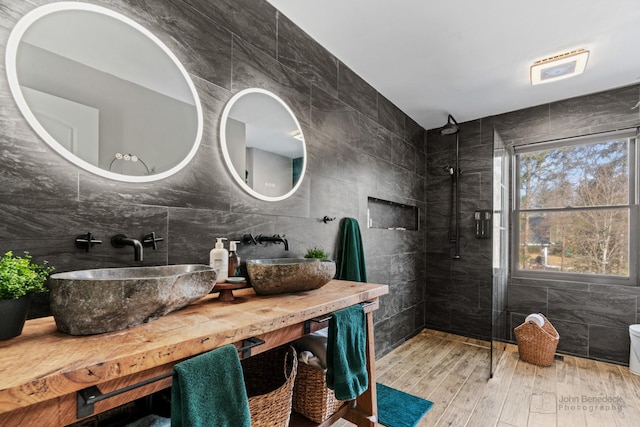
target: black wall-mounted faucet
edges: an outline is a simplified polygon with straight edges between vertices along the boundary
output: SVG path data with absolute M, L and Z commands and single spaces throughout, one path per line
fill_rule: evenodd
M 137 239 L 129 238 L 122 234 L 117 234 L 111 238 L 111 245 L 117 248 L 121 248 L 127 246 L 133 246 L 134 250 L 134 261 L 143 261 L 143 246 L 141 242 Z
M 255 239 L 258 243 L 270 242 L 277 243 L 283 243 L 284 245 L 284 250 L 287 251 L 289 250 L 288 240 L 284 238 L 284 234 L 282 237 L 278 234 L 271 236 L 258 235 Z

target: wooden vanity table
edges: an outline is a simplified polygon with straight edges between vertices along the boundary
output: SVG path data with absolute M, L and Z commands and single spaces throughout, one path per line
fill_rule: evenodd
M 64 426 L 154 393 L 171 385 L 173 365 L 183 360 L 228 344 L 235 344 L 241 358 L 257 354 L 289 342 L 327 326 L 317 320 L 337 310 L 362 303 L 367 314 L 367 351 L 370 389 L 356 400 L 356 405 L 346 404 L 334 418 L 343 417 L 360 426 L 374 426 L 377 420 L 372 312 L 379 307 L 378 298 L 388 292 L 388 286 L 337 280 L 333 280 L 320 289 L 301 293 L 258 297 L 252 289 L 234 290 L 235 300 L 228 302 L 218 301 L 215 294 L 211 294 L 195 303 L 152 322 L 120 331 L 90 336 L 71 336 L 57 331 L 53 317 L 28 320 L 21 336 L 0 343 L 0 426 Z

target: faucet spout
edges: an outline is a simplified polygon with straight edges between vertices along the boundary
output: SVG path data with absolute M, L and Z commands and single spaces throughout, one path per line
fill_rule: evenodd
M 289 245 L 287 239 L 283 238 L 285 237 L 278 234 L 271 236 L 266 236 L 260 235 L 256 237 L 256 241 L 260 243 L 267 242 L 279 243 L 283 243 L 284 245 L 284 250 L 287 251 L 289 250 Z
M 133 238 L 129 238 L 122 234 L 119 234 L 112 237 L 111 240 L 112 246 L 117 248 L 121 248 L 125 246 L 133 246 L 134 250 L 134 261 L 143 261 L 143 247 L 142 243 L 138 240 Z

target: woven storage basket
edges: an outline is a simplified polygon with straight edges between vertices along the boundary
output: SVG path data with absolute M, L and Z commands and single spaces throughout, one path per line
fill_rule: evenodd
M 242 360 L 243 373 L 248 396 L 252 427 L 284 427 L 289 425 L 292 407 L 292 396 L 298 363 L 295 349 L 290 346 L 285 346 Z
M 326 379 L 326 370 L 318 369 L 301 362 L 298 366 L 298 371 L 295 382 L 293 398 L 293 410 L 315 422 L 322 423 L 337 411 L 344 402 L 336 399 L 334 391 L 327 388 Z
M 542 328 L 532 321 L 523 323 L 514 329 L 518 348 L 519 355 L 521 360 L 540 366 L 551 366 L 553 362 L 555 353 L 559 340 L 559 334 L 553 326 L 544 315 L 540 314 L 544 319 L 544 324 Z

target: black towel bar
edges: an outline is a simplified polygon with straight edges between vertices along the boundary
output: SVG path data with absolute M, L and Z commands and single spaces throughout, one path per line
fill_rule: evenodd
M 311 333 L 311 322 L 316 323 L 324 323 L 328 322 L 331 318 L 331 315 L 330 315 L 320 318 L 316 317 L 305 321 L 304 326 L 304 333 L 307 334 Z M 362 305 L 363 309 L 375 304 L 375 301 L 367 301 L 360 303 Z
M 83 418 L 93 414 L 94 410 L 94 404 L 101 401 L 147 385 L 173 376 L 176 372 L 172 371 L 166 373 L 107 393 L 102 393 L 98 386 L 93 386 L 77 391 L 77 419 Z M 264 344 L 264 340 L 255 337 L 251 337 L 242 341 L 242 345 L 237 351 L 242 354 L 242 358 L 247 358 L 251 356 L 251 348 Z

